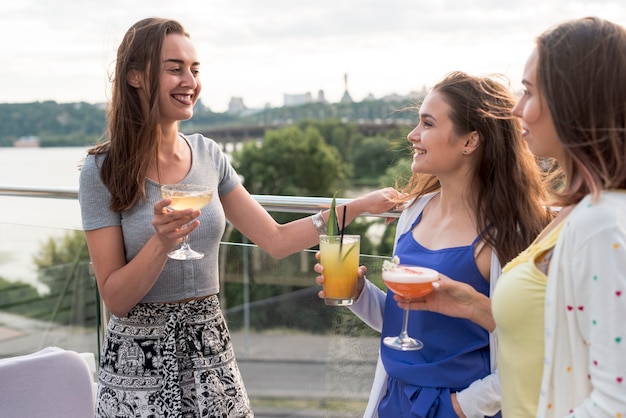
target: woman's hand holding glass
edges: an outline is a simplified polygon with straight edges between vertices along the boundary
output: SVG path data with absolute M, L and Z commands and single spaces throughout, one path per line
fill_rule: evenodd
M 170 199 L 169 208 L 175 211 L 180 210 L 190 209 L 198 210 L 208 205 L 212 199 L 213 195 L 213 188 L 207 185 L 199 184 L 178 183 L 176 184 L 166 184 L 161 186 L 161 196 L 166 199 Z M 203 258 L 204 254 L 196 251 L 192 249 L 189 243 L 189 235 L 192 231 L 189 231 L 183 236 L 180 248 L 169 253 L 167 257 L 178 260 L 195 260 Z M 182 228 L 187 230 L 187 224 Z
M 197 228 L 200 222 L 196 219 L 200 214 L 200 210 L 187 209 L 183 210 L 172 210 L 168 208 L 172 200 L 168 198 L 158 201 L 154 206 L 154 216 L 152 222 L 157 237 L 164 247 L 169 252 L 181 243 L 183 238 Z
M 358 275 L 356 287 L 356 292 L 354 298 L 355 302 L 359 297 L 360 293 L 364 286 L 365 275 L 368 269 L 364 266 L 359 266 L 358 271 Z M 314 271 L 320 274 L 315 278 L 317 285 L 323 286 L 324 281 L 323 270 L 323 266 L 319 263 L 314 264 Z M 326 298 L 323 289 L 318 292 L 318 296 L 322 299 Z M 320 254 L 318 251 L 315 256 L 318 261 L 320 258 Z
M 495 324 L 491 312 L 491 300 L 486 296 L 478 292 L 471 286 L 465 283 L 454 280 L 440 273 L 439 281 L 433 282 L 434 291 L 427 295 L 418 299 L 408 300 L 402 298 L 398 296 L 393 296 L 400 308 L 414 310 L 421 310 L 435 312 L 452 317 L 463 318 L 468 319 L 491 332 L 495 329 Z

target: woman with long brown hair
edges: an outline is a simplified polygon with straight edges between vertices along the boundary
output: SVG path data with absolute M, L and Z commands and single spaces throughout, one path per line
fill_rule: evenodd
M 105 142 L 90 149 L 81 170 L 79 193 L 83 224 L 100 294 L 111 315 L 101 355 L 96 417 L 249 417 L 253 415 L 235 358 L 227 326 L 219 306 L 218 251 L 227 220 L 262 249 L 278 259 L 317 244 L 329 211 L 281 225 L 277 223 L 247 191 L 217 143 L 198 134 L 186 135 L 179 132 L 179 122 L 191 118 L 201 90 L 200 63 L 191 39 L 180 23 L 169 19 L 149 18 L 135 23 L 126 33 L 118 50 L 108 121 L 108 134 Z M 163 184 L 191 183 L 211 187 L 214 191 L 212 200 L 202 209 L 169 210 L 172 199 L 162 199 L 160 189 Z M 387 191 L 378 191 L 352 201 L 346 206 L 347 222 L 363 212 L 378 213 L 388 210 L 395 204 L 387 200 Z M 187 234 L 204 257 L 196 260 L 174 260 L 167 255 Z
M 523 250 L 551 219 L 551 213 L 541 205 L 546 196 L 541 170 L 522 138 L 520 124 L 510 113 L 515 102 L 512 93 L 501 83 L 491 77 L 476 77 L 455 71 L 435 85 L 419 107 L 419 123 L 408 136 L 413 152 L 412 177 L 403 189 L 406 206 L 398 222 L 394 250 L 401 264 L 417 265 L 434 269 L 446 276 L 454 278 L 488 298 L 503 265 Z M 408 334 L 419 336 L 425 346 L 418 351 L 398 351 L 381 343 L 381 357 L 365 417 L 410 417 L 493 416 L 500 410 L 500 398 L 495 359 L 495 339 L 486 330 L 466 319 L 453 318 L 430 312 L 411 312 Z M 398 335 L 403 321 L 403 310 L 399 307 L 392 290 L 386 293 L 362 277 L 359 282 L 360 293 L 351 310 L 368 324 L 381 332 L 381 338 Z

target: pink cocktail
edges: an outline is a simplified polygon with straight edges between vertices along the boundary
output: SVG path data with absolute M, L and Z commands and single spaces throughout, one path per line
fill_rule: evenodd
M 432 283 L 439 279 L 439 273 L 432 269 L 416 266 L 398 265 L 390 269 L 383 269 L 382 277 L 387 287 L 397 295 L 407 300 L 416 299 L 427 295 L 433 291 Z M 385 337 L 382 342 L 387 346 L 398 350 L 405 351 L 419 350 L 424 346 L 422 342 L 416 339 L 409 337 L 407 330 L 408 324 L 409 310 L 405 308 L 402 329 L 400 335 L 393 337 Z
M 383 280 L 388 288 L 398 295 L 405 299 L 415 299 L 426 295 L 432 291 L 432 282 L 436 281 L 439 277 L 439 273 L 432 269 L 422 267 L 400 265 L 392 270 L 383 271 L 382 276 Z

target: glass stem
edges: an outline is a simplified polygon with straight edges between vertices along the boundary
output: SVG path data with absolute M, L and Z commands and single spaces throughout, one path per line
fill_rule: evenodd
M 402 341 L 409 339 L 408 332 L 407 333 L 408 325 L 409 313 L 409 309 L 404 309 L 403 325 L 402 328 L 401 332 L 398 338 Z
M 182 239 L 181 245 L 181 249 L 189 249 L 188 235 L 185 235 Z
M 181 249 L 185 250 L 189 250 L 190 249 L 188 235 L 184 235 L 181 242 Z M 182 229 L 186 229 L 187 228 L 187 224 L 185 224 Z

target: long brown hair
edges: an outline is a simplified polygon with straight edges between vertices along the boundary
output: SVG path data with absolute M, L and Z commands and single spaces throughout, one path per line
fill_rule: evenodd
M 551 213 L 542 206 L 547 196 L 540 167 L 521 136 L 521 123 L 510 114 L 516 101 L 507 88 L 493 78 L 471 76 L 461 72 L 454 72 L 449 74 L 432 89 L 442 95 L 451 110 L 449 116 L 457 134 L 462 135 L 475 131 L 479 134 L 480 142 L 474 175 L 476 187 L 476 221 L 478 230 L 483 232 L 483 239 L 495 250 L 502 265 L 508 262 L 529 245 L 551 219 Z M 404 189 L 410 199 L 440 190 L 441 185 L 434 175 L 414 173 Z
M 538 86 L 546 101 L 554 122 L 559 139 L 566 152 L 561 165 L 566 177 L 566 184 L 555 195 L 557 202 L 564 206 L 574 204 L 590 193 L 596 198 L 602 189 L 626 189 L 626 31 L 622 26 L 594 17 L 589 17 L 564 22 L 546 31 L 537 38 L 538 66 Z
M 188 36 L 181 24 L 173 20 L 158 18 L 146 18 L 134 24 L 126 33 L 117 51 L 115 74 L 112 79 L 112 96 L 108 113 L 106 141 L 88 150 L 90 154 L 105 154 L 100 171 L 101 178 L 111 193 L 111 210 L 122 211 L 129 209 L 139 200 L 145 197 L 145 183 L 148 169 L 157 157 L 161 133 L 159 122 L 158 95 L 162 45 L 166 36 L 173 33 Z M 127 83 L 127 77 L 132 70 L 144 75 L 145 88 L 143 92 Z M 147 95 L 147 109 L 143 109 L 139 94 Z

